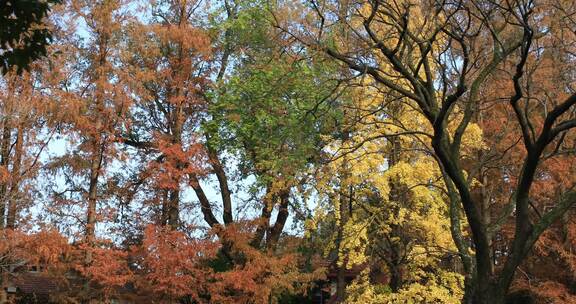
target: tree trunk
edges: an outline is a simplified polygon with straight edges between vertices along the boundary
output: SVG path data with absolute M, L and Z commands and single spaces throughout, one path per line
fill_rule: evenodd
M 340 174 L 339 207 L 338 213 L 340 218 L 338 224 L 338 230 L 336 243 L 336 247 L 339 261 L 340 258 L 341 250 L 343 239 L 345 238 L 344 233 L 344 228 L 351 212 L 351 192 L 348 196 L 348 181 L 350 174 L 348 166 L 348 160 L 347 156 L 344 156 L 342 162 L 341 170 Z M 347 283 L 346 278 L 347 258 L 344 258 L 338 267 L 337 274 L 337 280 L 336 291 L 337 303 L 344 303 L 346 295 L 345 291 Z M 344 132 L 342 143 L 346 143 L 349 138 L 349 132 Z
M 11 172 L 11 182 L 10 191 L 8 195 L 8 207 L 7 222 L 6 227 L 14 230 L 17 216 L 18 200 L 18 194 L 20 182 L 21 166 L 23 151 L 23 142 L 24 138 L 23 133 L 23 127 L 21 123 L 18 128 L 14 156 L 14 160 Z
M 172 229 L 177 229 L 179 225 L 179 201 L 180 191 L 178 190 L 171 190 L 170 192 L 168 206 L 167 222 L 168 226 Z
M 4 120 L 3 126 L 2 139 L 0 143 L 0 166 L 4 167 L 4 169 L 8 169 L 10 149 L 11 131 L 9 118 L 7 116 Z M 4 229 L 5 220 L 6 202 L 5 198 L 8 187 L 8 181 L 0 183 L 0 229 Z
M 100 173 L 102 156 L 101 151 L 100 135 L 98 135 L 93 139 L 90 175 L 88 197 L 88 203 L 86 217 L 86 234 L 85 236 L 87 245 L 91 248 L 94 244 L 95 236 L 96 212 L 98 193 L 97 186 Z M 92 261 L 92 253 L 90 249 L 87 250 L 85 260 L 86 264 L 90 264 Z
M 475 284 L 471 284 L 468 286 L 468 290 L 465 291 L 464 304 L 506 304 L 506 294 L 501 286 L 491 282 L 479 282 L 479 281 Z
M 395 264 L 393 265 L 389 265 L 390 271 L 390 280 L 389 284 L 392 291 L 395 292 L 399 292 L 403 285 L 403 273 L 401 268 L 399 264 Z
M 166 222 L 162 223 L 167 225 L 172 229 L 178 229 L 179 225 L 179 210 L 180 188 L 181 177 L 180 172 L 184 169 L 184 164 L 179 156 L 175 156 L 173 161 L 176 163 L 172 164 L 177 170 L 178 174 L 174 176 L 172 182 L 174 183 L 173 188 L 168 190 L 168 200 L 164 201 L 166 205 L 162 208 L 166 210 Z M 170 120 L 171 144 L 178 147 L 179 152 L 183 152 L 182 137 L 182 123 L 184 119 L 182 116 L 183 114 L 182 104 L 176 103 L 172 111 Z M 175 96 L 180 97 L 181 93 L 181 89 L 177 86 Z
M 274 250 L 276 247 L 282 233 L 285 224 L 289 214 L 288 208 L 290 189 L 284 189 L 278 194 L 279 204 L 279 209 L 274 225 L 270 229 L 267 238 L 266 243 L 268 250 Z
M 257 228 L 251 241 L 250 242 L 251 246 L 255 248 L 260 248 L 262 241 L 263 240 L 269 225 L 269 221 L 271 216 L 271 212 L 274 206 L 275 194 L 270 193 L 273 184 L 269 183 L 266 189 L 266 193 L 263 200 L 263 205 Z
M 98 182 L 101 171 L 104 154 L 105 146 L 103 135 L 105 128 L 105 123 L 103 120 L 105 115 L 105 89 L 100 82 L 107 82 L 107 76 L 106 72 L 108 43 L 110 39 L 109 33 L 98 33 L 97 39 L 98 55 L 97 60 L 94 64 L 94 68 L 96 72 L 94 81 L 96 82 L 94 101 L 95 102 L 94 125 L 90 139 L 91 144 L 89 188 L 88 193 L 88 204 L 86 212 L 86 223 L 85 240 L 88 247 L 86 251 L 85 264 L 88 265 L 92 262 L 92 250 L 95 240 L 95 233 L 96 217 L 98 194 Z M 111 14 L 103 20 L 98 20 L 99 26 L 104 26 L 112 21 L 109 18 Z M 98 5 L 93 9 L 97 11 L 108 9 Z
M 211 164 L 215 174 L 218 180 L 220 193 L 221 195 L 223 210 L 223 223 L 226 225 L 233 223 L 232 205 L 231 192 L 228 185 L 228 180 L 224 169 L 218 157 L 217 151 L 210 145 L 210 138 L 206 137 L 206 148 L 208 152 L 209 162 Z
M 212 210 L 211 204 L 203 190 L 197 177 L 193 174 L 189 174 L 189 183 L 195 192 L 201 206 L 201 210 L 203 214 L 205 222 L 212 228 L 216 228 L 214 227 L 220 224 L 219 223 L 214 214 Z

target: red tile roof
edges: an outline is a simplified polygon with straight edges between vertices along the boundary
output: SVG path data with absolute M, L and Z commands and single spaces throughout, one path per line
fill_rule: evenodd
M 14 285 L 23 293 L 28 294 L 47 295 L 57 290 L 57 286 L 56 282 L 52 279 L 40 273 L 20 273 L 13 281 Z

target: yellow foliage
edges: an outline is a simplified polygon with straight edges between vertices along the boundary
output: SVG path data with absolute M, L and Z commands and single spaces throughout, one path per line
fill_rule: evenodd
M 342 227 L 342 239 L 338 254 L 338 265 L 345 265 L 349 268 L 378 259 L 372 251 L 371 243 L 385 238 L 392 244 L 409 243 L 404 264 L 405 270 L 402 288 L 394 293 L 387 287 L 369 282 L 367 271 L 359 276 L 347 289 L 348 303 L 459 303 L 463 294 L 463 276 L 445 269 L 440 264 L 441 259 L 456 251 L 450 232 L 449 206 L 439 168 L 433 156 L 428 134 L 432 132 L 429 122 L 407 101 L 390 111 L 389 115 L 373 114 L 387 97 L 373 88 L 365 86 L 351 97 L 354 110 L 346 113 L 345 125 L 349 124 L 350 136 L 344 140 L 334 138 L 325 150 L 333 156 L 333 160 L 315 171 L 318 195 L 332 211 L 338 228 L 341 222 L 340 213 L 341 189 L 353 189 L 353 200 L 355 205 L 363 204 L 361 208 L 356 207 Z M 476 151 L 485 148 L 482 131 L 476 124 L 469 124 L 462 137 L 462 152 L 471 155 Z M 458 117 L 447 126 L 453 135 L 462 117 Z M 325 253 L 335 250 L 335 246 L 327 246 Z M 401 197 L 395 197 L 391 191 L 402 192 Z M 326 210 L 316 210 L 325 219 Z M 331 244 L 337 239 L 335 230 Z M 316 224 L 322 219 L 316 218 Z
M 463 295 L 462 287 L 463 283 L 463 278 L 461 275 L 440 270 L 436 276 L 431 275 L 423 281 L 409 284 L 397 292 L 393 292 L 386 286 L 371 284 L 368 279 L 368 271 L 362 272 L 346 289 L 348 296 L 346 303 L 351 304 L 429 304 L 431 303 L 456 304 L 461 303 Z
M 338 265 L 341 266 L 344 264 L 344 259 L 347 258 L 346 268 L 351 268 L 356 265 L 364 264 L 367 260 L 367 257 L 365 253 L 368 241 L 367 230 L 367 223 L 361 219 L 359 219 L 355 216 L 347 221 L 343 228 L 344 239 L 341 246 L 338 258 Z

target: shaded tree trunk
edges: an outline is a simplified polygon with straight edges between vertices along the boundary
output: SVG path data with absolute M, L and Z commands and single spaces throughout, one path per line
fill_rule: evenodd
M 17 217 L 18 200 L 19 200 L 18 194 L 21 176 L 21 169 L 22 157 L 24 152 L 23 147 L 24 135 L 23 137 L 24 128 L 22 124 L 20 124 L 17 131 L 17 135 L 14 153 L 14 158 L 11 175 L 11 182 L 10 191 L 8 195 L 8 207 L 7 220 L 6 224 L 7 228 L 14 229 Z
M 90 168 L 89 187 L 88 194 L 88 203 L 86 217 L 86 230 L 85 235 L 86 241 L 89 247 L 94 246 L 95 236 L 96 217 L 98 194 L 98 182 L 100 174 L 102 158 L 101 145 L 102 145 L 100 135 L 96 135 L 92 142 L 92 156 L 90 162 L 91 167 Z M 86 253 L 86 264 L 90 264 L 92 261 L 92 253 L 89 248 Z
M 347 263 L 346 258 L 344 258 L 341 265 L 339 265 L 337 269 L 336 294 L 337 303 L 344 303 L 346 295 L 345 291 L 347 283 L 346 280 L 346 265 Z M 340 259 L 340 252 L 342 244 L 344 237 L 344 227 L 348 219 L 348 210 L 347 205 L 344 199 L 340 199 L 340 207 L 338 211 L 340 215 L 340 221 L 338 229 L 337 239 L 336 243 L 336 247 L 338 251 L 338 259 Z
M 500 286 L 492 280 L 489 281 L 477 281 L 469 287 L 466 291 L 467 295 L 464 302 L 466 304 L 507 304 L 507 293 L 508 287 Z
M 338 259 L 339 261 L 342 248 L 342 243 L 345 237 L 344 232 L 344 228 L 349 218 L 352 208 L 351 186 L 347 185 L 350 174 L 348 166 L 348 160 L 347 156 L 343 156 L 342 165 L 340 169 L 340 179 L 339 202 L 339 208 L 337 211 L 340 218 L 338 222 L 336 245 Z M 336 292 L 336 299 L 338 303 L 344 303 L 346 296 L 345 290 L 347 285 L 346 278 L 347 258 L 343 258 L 340 265 L 338 265 L 337 273 Z M 344 131 L 342 142 L 344 143 L 348 140 L 350 136 L 349 132 Z
M 85 262 L 88 266 L 92 261 L 92 252 L 91 248 L 94 247 L 96 218 L 98 195 L 98 183 L 101 172 L 105 146 L 103 135 L 104 128 L 103 115 L 105 115 L 105 94 L 104 89 L 99 82 L 106 81 L 106 75 L 104 71 L 107 64 L 107 51 L 109 38 L 107 34 L 102 34 L 99 38 L 97 62 L 95 64 L 97 85 L 95 89 L 95 98 L 94 128 L 91 132 L 90 137 L 90 170 L 88 196 L 87 199 L 88 203 L 86 213 L 86 225 L 85 240 L 88 246 L 86 253 Z
M 167 212 L 168 212 L 167 217 L 167 225 L 173 229 L 178 229 L 179 223 L 179 207 L 180 191 L 178 190 L 171 190 L 169 196 Z
M 8 169 L 10 152 L 11 138 L 11 132 L 10 121 L 8 117 L 5 117 L 3 123 L 3 127 L 2 138 L 0 142 L 0 166 L 4 167 L 6 170 Z M 4 228 L 5 222 L 6 204 L 6 200 L 5 200 L 8 188 L 8 181 L 0 183 L 0 229 Z
M 277 195 L 279 202 L 279 210 L 274 224 L 269 230 L 266 242 L 266 245 L 269 250 L 272 250 L 276 248 L 285 224 L 289 214 L 288 208 L 289 200 L 289 195 L 290 193 L 289 189 L 284 189 Z
M 403 243 L 405 239 L 403 236 L 403 232 L 399 226 L 394 224 L 395 225 L 391 225 L 391 234 L 394 238 L 389 238 L 390 251 L 392 255 L 388 263 L 391 272 L 390 285 L 392 291 L 397 292 L 401 289 L 404 283 L 403 272 L 403 266 L 404 262 L 403 260 L 404 252 Z M 400 156 L 401 146 L 400 139 L 396 136 L 390 138 L 392 148 L 388 157 L 388 166 L 392 167 L 400 162 Z M 402 197 L 402 190 L 396 181 L 391 180 L 390 183 L 389 201 L 395 202 L 400 206 L 406 198 Z M 399 209 L 394 210 L 395 216 L 398 216 Z M 393 242 L 392 239 L 398 239 Z

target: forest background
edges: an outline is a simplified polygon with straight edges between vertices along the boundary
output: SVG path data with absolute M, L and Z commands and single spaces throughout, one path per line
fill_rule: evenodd
M 110 302 L 117 300 L 157 303 L 314 303 L 314 295 L 332 284 L 332 302 L 350 303 L 576 303 L 576 271 L 574 205 L 576 201 L 576 81 L 576 4 L 569 0 L 434 0 L 260 1 L 112 0 L 26 1 L 1 1 L 0 158 L 0 259 L 2 285 L 34 267 L 58 286 L 49 296 L 56 303 Z

